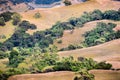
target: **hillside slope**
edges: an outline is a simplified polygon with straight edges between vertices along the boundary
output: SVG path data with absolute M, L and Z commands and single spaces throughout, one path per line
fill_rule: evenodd
M 93 30 L 96 26 L 98 22 L 110 23 L 114 23 L 117 24 L 116 30 L 117 29 L 119 29 L 120 27 L 119 28 L 120 24 L 120 21 L 105 20 L 95 20 L 97 21 L 93 21 L 85 23 L 83 27 L 79 28 L 75 28 L 74 30 L 65 30 L 63 35 L 64 36 L 58 39 L 54 42 L 54 45 L 56 45 L 58 49 L 64 48 L 69 46 L 70 44 L 77 45 L 84 41 L 84 36 L 83 35 L 87 32 Z M 58 43 L 59 40 L 62 40 L 62 43 Z
M 73 56 L 74 58 L 81 57 L 85 57 L 92 58 L 98 61 L 101 61 L 108 60 L 116 58 L 120 59 L 120 49 L 119 51 L 120 47 L 120 39 L 116 39 L 118 40 L 112 40 L 114 41 L 107 42 L 103 44 L 91 47 L 87 48 L 80 49 L 68 51 L 59 52 L 58 55 L 59 53 L 60 57 L 64 57 Z
M 68 6 L 58 7 L 42 9 L 40 8 L 37 9 L 24 12 L 19 13 L 24 17 L 21 19 L 26 20 L 27 20 L 31 22 L 32 23 L 36 24 L 38 28 L 37 30 L 44 30 L 49 28 L 58 21 L 65 21 L 72 17 L 78 17 L 84 13 L 82 12 L 87 12 L 92 11 L 96 9 L 99 9 L 103 11 L 112 9 L 114 10 L 118 10 L 119 8 L 120 3 L 118 1 L 114 1 L 108 0 L 108 2 L 104 3 L 104 7 L 102 3 L 99 3 L 104 1 L 102 0 L 99 1 L 99 2 L 95 0 L 90 0 L 90 1 L 74 5 Z M 36 12 L 39 12 L 41 14 L 41 18 L 40 19 L 36 19 L 33 17 Z M 35 31 L 31 31 L 32 30 L 28 31 L 28 32 L 32 34 Z

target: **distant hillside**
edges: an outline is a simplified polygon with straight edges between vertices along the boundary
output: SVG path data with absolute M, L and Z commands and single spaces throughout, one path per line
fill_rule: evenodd
M 35 2 L 37 4 L 51 4 L 55 2 L 62 1 L 60 0 L 11 0 L 10 1 L 14 3 L 12 4 L 16 4 L 26 2 Z M 4 1 L 0 1 L 0 3 L 3 2 L 8 1 L 6 0 Z

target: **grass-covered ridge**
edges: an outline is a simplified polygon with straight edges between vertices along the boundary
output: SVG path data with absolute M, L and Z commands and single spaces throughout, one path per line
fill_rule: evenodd
M 33 24 L 28 23 L 30 22 L 23 21 L 18 25 L 19 29 L 16 30 L 14 34 L 13 34 L 11 38 L 10 38 L 2 44 L 1 45 L 1 49 L 7 51 L 5 50 L 10 50 L 14 47 L 20 47 L 25 48 L 36 47 L 34 46 L 41 48 L 44 52 L 45 50 L 42 49 L 44 49 L 48 47 L 51 43 L 52 45 L 54 40 L 63 36 L 63 31 L 66 30 L 72 30 L 77 27 L 81 27 L 86 23 L 91 21 L 100 20 L 106 19 L 111 20 L 119 21 L 120 19 L 120 11 L 110 10 L 103 12 L 102 12 L 99 10 L 95 10 L 92 12 L 85 12 L 81 17 L 77 18 L 72 18 L 67 22 L 57 22 L 55 25 L 51 26 L 53 27 L 44 31 L 38 31 L 33 33 L 35 34 L 31 35 L 30 35 L 27 33 L 26 32 L 29 28 L 33 29 L 37 29 L 33 27 L 37 27 Z M 112 36 L 110 37 L 115 37 L 113 36 Z M 116 37 L 119 38 L 119 36 Z M 118 32 L 119 34 L 119 31 Z

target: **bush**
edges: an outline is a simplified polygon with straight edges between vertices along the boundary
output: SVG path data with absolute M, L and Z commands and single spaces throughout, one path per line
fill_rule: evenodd
M 34 14 L 34 18 L 38 19 L 39 18 L 41 17 L 40 13 L 38 12 Z
M 104 62 L 101 62 L 96 65 L 96 69 L 108 69 L 106 70 L 111 69 L 112 65 L 108 63 Z
M 0 26 L 4 26 L 5 24 L 5 22 L 4 17 L 0 17 Z
M 8 57 L 8 54 L 2 51 L 0 51 L 0 59 L 3 59 Z
M 71 1 L 67 0 L 65 0 L 63 3 L 67 6 L 72 5 Z
M 116 24 L 110 23 L 107 24 L 102 22 L 98 22 L 100 23 L 97 23 L 97 27 L 93 30 L 86 32 L 84 36 L 85 36 L 85 40 L 84 43 L 88 45 L 86 46 L 92 46 L 100 44 L 114 39 L 119 38 L 117 37 L 116 36 L 117 33 L 113 31 L 113 28 L 115 28 Z
M 62 40 L 58 40 L 57 43 L 61 44 L 62 42 Z
M 12 21 L 13 25 L 17 25 L 21 20 L 21 18 L 20 14 L 16 13 L 14 13 L 12 17 L 13 21 L 13 23 Z
M 12 19 L 12 17 L 13 13 L 8 11 L 6 12 L 2 12 L 4 13 L 0 14 L 0 17 L 3 17 L 5 21 L 6 22 Z

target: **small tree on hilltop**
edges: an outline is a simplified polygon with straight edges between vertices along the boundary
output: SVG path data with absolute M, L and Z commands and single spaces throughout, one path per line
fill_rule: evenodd
M 34 14 L 34 18 L 38 19 L 39 18 L 41 17 L 40 13 L 38 12 Z
M 65 0 L 63 3 L 67 6 L 72 5 L 71 1 L 67 0 Z
M 0 25 L 3 26 L 5 25 L 5 21 L 3 17 L 0 17 Z
M 84 72 L 84 70 L 79 72 L 80 76 L 77 76 L 73 79 L 76 80 L 95 80 L 94 75 L 85 70 Z
M 16 13 L 14 13 L 12 17 L 13 21 L 13 23 L 12 21 L 13 25 L 17 25 L 21 20 L 21 18 L 20 14 Z

